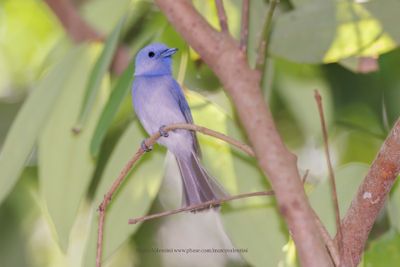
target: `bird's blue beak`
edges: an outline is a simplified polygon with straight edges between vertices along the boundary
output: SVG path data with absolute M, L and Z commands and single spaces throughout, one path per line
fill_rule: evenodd
M 161 52 L 160 56 L 163 57 L 170 57 L 178 51 L 178 49 L 176 48 L 171 48 L 167 49 L 162 52 Z

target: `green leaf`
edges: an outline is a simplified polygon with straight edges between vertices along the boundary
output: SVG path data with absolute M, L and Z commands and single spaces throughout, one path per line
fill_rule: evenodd
M 121 76 L 116 84 L 106 105 L 103 111 L 99 121 L 97 125 L 96 130 L 91 143 L 91 153 L 94 157 L 98 156 L 102 143 L 106 135 L 107 131 L 111 125 L 120 107 L 126 96 L 128 91 L 131 87 L 133 77 L 134 69 L 134 62 L 132 59 L 131 63 Z M 161 21 L 160 18 L 156 19 L 155 20 L 153 16 L 152 24 L 141 30 L 144 31 L 136 37 L 135 44 L 132 50 L 134 55 L 138 51 L 147 43 L 163 30 L 164 27 L 159 27 L 160 23 L 163 26 L 165 18 L 164 17 Z
M 92 110 L 87 122 L 86 130 L 79 135 L 74 135 L 71 130 L 79 115 L 79 110 L 83 101 L 85 92 L 84 89 L 95 55 L 87 48 L 75 62 L 74 70 L 70 74 L 65 82 L 65 88 L 60 96 L 44 130 L 39 140 L 38 156 L 40 184 L 41 188 L 47 207 L 48 211 L 56 229 L 58 240 L 62 249 L 67 248 L 70 231 L 76 217 L 77 211 L 82 200 L 86 192 L 94 170 L 95 164 L 90 155 L 90 142 L 99 116 L 107 96 L 106 86 L 101 86 L 101 93 L 93 102 Z
M 358 57 L 363 56 L 370 56 L 375 57 L 394 48 L 395 44 L 391 37 L 387 34 L 382 26 L 380 21 L 375 18 L 363 4 L 356 3 L 353 1 L 338 1 L 336 5 L 337 11 L 337 32 L 334 40 L 329 50 L 325 55 L 324 62 L 335 62 L 350 57 L 354 56 Z M 387 11 L 388 11 L 392 8 L 389 20 L 393 19 L 393 14 L 397 13 L 392 5 Z M 343 62 L 348 66 L 351 65 L 351 59 Z M 377 0 L 370 3 L 376 3 L 376 6 L 386 6 L 386 4 L 382 5 L 382 3 L 377 4 Z M 383 9 L 377 8 L 378 11 Z
M 246 248 L 247 252 L 241 254 L 251 266 L 279 266 L 285 257 L 284 246 L 288 241 L 287 230 L 281 225 L 284 225 L 281 217 L 276 207 L 275 199 L 267 196 L 245 199 L 229 203 L 225 210 L 223 206 L 223 219 L 227 232 L 233 243 L 238 248 Z M 232 154 L 233 160 L 233 164 L 237 187 L 233 194 L 268 190 L 269 186 L 266 178 L 258 166 L 257 161 L 249 156 L 237 151 L 234 148 Z M 227 121 L 228 135 L 243 141 L 245 140 L 237 123 L 231 120 Z M 275 240 L 272 242 L 266 242 L 266 240 Z M 228 179 L 233 179 L 229 176 Z
M 318 63 L 323 61 L 325 54 L 328 50 L 334 38 L 336 29 L 336 16 L 335 1 L 329 0 L 327 1 L 313 2 L 303 5 L 292 11 L 279 16 L 272 30 L 270 48 L 270 53 L 275 56 L 284 58 L 293 61 L 301 63 Z
M 324 0 L 291 0 L 290 2 L 296 7 L 301 7 L 299 6 L 306 5 L 311 3 L 315 3 L 319 1 L 321 2 L 322 1 L 326 1 Z
M 399 21 L 398 13 L 400 9 L 400 1 L 396 0 L 385 0 L 383 1 L 367 1 L 365 4 L 366 9 L 376 18 L 377 18 L 382 25 L 384 31 L 388 33 L 391 38 L 398 44 L 400 44 L 400 28 L 398 27 Z
M 87 1 L 83 2 L 79 9 L 80 12 L 86 21 L 99 32 L 108 34 L 111 33 L 114 28 L 114 25 L 116 25 L 124 15 L 132 9 L 134 16 L 142 14 L 142 10 L 137 8 L 139 1 L 135 0 L 115 0 L 111 1 L 103 0 L 98 0 L 96 1 Z
M 3 147 L 0 153 L 0 203 L 3 201 L 15 184 L 24 167 L 25 162 L 30 154 L 39 134 L 42 130 L 60 94 L 65 89 L 64 85 L 68 79 L 69 74 L 73 71 L 83 52 L 82 46 L 73 49 L 63 57 L 61 61 L 53 67 L 49 73 L 40 83 L 25 102 L 18 114 L 9 131 Z
M 114 196 L 107 211 L 104 233 L 104 247 L 103 259 L 106 259 L 117 249 L 137 230 L 139 225 L 128 225 L 128 218 L 141 216 L 146 214 L 158 192 L 162 177 L 163 171 L 163 155 L 158 146 L 153 152 L 145 154 L 140 161 L 136 164 Z M 118 142 L 104 171 L 95 197 L 93 210 L 94 212 L 113 182 L 118 176 L 123 167 L 134 154 L 142 141 L 146 136 L 141 129 L 138 121 L 135 119 L 125 132 Z M 84 266 L 94 266 L 96 251 L 97 227 L 97 218 L 96 214 L 93 218 L 91 233 L 89 240 L 88 250 L 86 251 L 85 262 Z
M 322 95 L 325 119 L 328 127 L 329 127 L 333 120 L 333 100 L 330 94 L 330 87 L 324 79 L 322 70 L 317 66 L 291 63 L 279 60 L 276 63 L 275 87 L 277 87 L 276 91 L 279 95 L 286 107 L 294 118 L 305 137 L 317 137 L 321 136 L 321 128 L 319 115 L 317 105 L 314 96 L 314 90 L 318 89 L 321 95 Z
M 400 115 L 400 108 L 398 104 L 398 99 L 400 99 L 400 77 L 398 74 L 400 70 L 400 65 L 398 64 L 400 61 L 400 50 L 399 48 L 391 52 L 381 56 L 379 59 L 379 65 L 381 70 L 379 80 L 379 86 L 383 87 L 384 93 L 383 95 L 384 99 L 383 107 L 387 115 L 387 130 L 396 122 Z
M 94 102 L 97 97 L 101 82 L 111 63 L 116 50 L 119 38 L 120 33 L 125 20 L 124 16 L 118 23 L 108 38 L 104 46 L 103 50 L 93 68 L 90 74 L 90 77 L 87 83 L 85 90 L 86 93 L 84 101 L 81 107 L 80 114 L 77 120 L 77 125 L 74 127 L 76 132 L 80 131 L 82 127 L 84 127 L 92 109 Z
M 117 112 L 123 100 L 126 96 L 132 83 L 134 66 L 133 61 L 129 66 L 124 72 L 116 84 L 110 96 L 106 105 L 103 110 L 99 120 L 97 124 L 95 132 L 92 139 L 90 149 L 92 156 L 96 157 L 100 151 L 101 145 L 107 132 L 107 131 L 111 124 L 115 115 Z
M 365 253 L 363 262 L 365 267 L 393 266 L 397 266 L 400 261 L 400 255 L 398 252 L 400 249 L 400 235 L 395 231 L 391 231 L 386 233 L 380 237 L 376 240 L 372 241 L 370 245 L 369 244 L 369 248 Z
M 351 163 L 339 167 L 335 172 L 337 192 L 339 203 L 340 213 L 342 217 L 344 216 L 351 203 L 352 200 L 356 193 L 359 186 L 360 185 L 369 169 L 368 164 L 356 163 Z M 326 177 L 325 180 L 318 184 L 314 190 L 310 193 L 309 199 L 312 206 L 329 232 L 332 236 L 336 233 L 335 218 L 333 207 L 332 197 L 330 187 L 330 183 Z
M 276 266 L 285 257 L 282 248 L 288 239 L 281 227 L 282 223 L 280 216 L 276 209 L 274 198 L 264 197 L 258 197 L 224 204 L 222 210 L 222 218 L 226 231 L 236 248 L 248 250 L 241 254 L 243 258 L 253 266 Z M 269 187 L 266 179 L 259 169 L 255 160 L 220 140 L 210 137 L 198 134 L 203 154 L 203 161 L 207 169 L 223 186 L 229 194 L 234 194 L 265 190 Z M 244 139 L 237 123 L 219 107 L 198 94 L 188 90 L 186 93 L 193 115 L 195 123 L 226 134 L 240 140 Z M 274 242 L 265 242 L 265 240 L 274 240 Z
M 0 96 L 5 97 L 10 96 L 10 93 L 15 96 L 22 94 L 28 93 L 32 83 L 36 81 L 37 77 L 41 74 L 44 61 L 63 31 L 62 26 L 54 21 L 54 15 L 45 2 L 33 0 L 17 0 L 15 1 L 0 1 L 0 30 L 1 34 L 0 55 L 0 59 L 2 67 L 0 73 Z
M 397 231 L 398 232 L 400 232 L 400 185 L 399 180 L 398 178 L 390 193 L 390 196 L 387 203 L 388 203 L 387 207 L 388 215 L 390 221 L 391 227 Z

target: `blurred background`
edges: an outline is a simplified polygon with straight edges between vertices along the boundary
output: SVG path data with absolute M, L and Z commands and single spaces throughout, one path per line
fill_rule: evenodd
M 180 49 L 174 57 L 173 74 L 183 86 L 196 123 L 247 142 L 233 106 L 214 74 L 173 28 L 151 0 L 0 0 L 0 267 L 24 266 L 35 267 L 94 266 L 97 224 L 97 207 L 112 182 L 146 136 L 132 110 L 130 94 L 134 66 L 132 59 L 140 48 L 151 42 L 161 42 Z M 266 69 L 262 87 L 265 99 L 270 105 L 279 130 L 289 148 L 298 155 L 300 171 L 310 171 L 305 187 L 311 203 L 331 233 L 335 233 L 334 215 L 327 180 L 327 172 L 318 113 L 313 95 L 316 88 L 321 93 L 329 132 L 331 151 L 336 177 L 341 211 L 343 215 L 381 145 L 400 113 L 400 16 L 400 0 L 281 0 L 276 8 L 271 30 Z M 152 153 L 145 154 L 113 199 L 107 214 L 104 251 L 105 266 L 298 266 L 294 245 L 272 197 L 261 197 L 235 201 L 222 205 L 222 223 L 233 245 L 243 251 L 234 255 L 181 252 L 165 253 L 156 249 L 197 249 L 210 248 L 207 242 L 215 236 L 210 228 L 201 236 L 191 225 L 198 220 L 191 214 L 184 214 L 134 225 L 127 225 L 127 219 L 180 206 L 179 174 L 173 161 L 163 148 L 156 146 Z M 218 140 L 200 135 L 204 164 L 231 195 L 271 189 L 253 159 Z M 371 233 L 361 266 L 396 266 L 400 259 L 400 188 L 395 186 Z M 271 1 L 251 0 L 248 57 L 251 66 L 255 65 L 257 47 Z M 241 0 L 224 0 L 229 29 L 235 38 L 240 38 Z M 195 7 L 215 28 L 219 29 L 216 7 L 213 0 L 192 0 Z M 198 243 L 202 237 L 207 243 Z

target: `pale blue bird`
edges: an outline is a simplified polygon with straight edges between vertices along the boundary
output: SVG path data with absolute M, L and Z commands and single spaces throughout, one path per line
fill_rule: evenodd
M 149 135 L 159 132 L 162 136 L 157 142 L 166 147 L 169 151 L 173 153 L 177 161 L 180 171 L 183 183 L 183 205 L 191 205 L 218 199 L 225 195 L 224 191 L 220 185 L 210 176 L 200 162 L 200 151 L 195 132 L 191 132 L 186 130 L 177 130 L 167 133 L 162 129 L 167 125 L 178 123 L 193 123 L 191 112 L 182 90 L 179 85 L 172 76 L 171 65 L 172 63 L 171 56 L 177 52 L 177 48 L 169 48 L 163 44 L 155 43 L 145 47 L 139 51 L 136 57 L 135 65 L 134 82 L 132 88 L 132 97 L 134 109 L 141 123 Z M 143 143 L 142 146 L 146 151 L 152 150 Z

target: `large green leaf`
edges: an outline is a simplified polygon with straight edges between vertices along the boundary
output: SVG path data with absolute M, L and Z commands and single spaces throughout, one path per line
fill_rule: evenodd
M 275 56 L 282 57 L 289 60 L 301 63 L 317 63 L 322 61 L 331 44 L 335 34 L 336 28 L 336 14 L 335 1 L 331 0 L 326 1 L 310 2 L 309 4 L 305 4 L 294 10 L 279 16 L 276 22 L 271 35 L 270 52 Z
M 393 229 L 394 229 L 398 232 L 400 232 L 400 191 L 399 180 L 398 178 L 390 193 L 390 198 L 389 196 L 388 202 L 387 209 L 390 222 L 391 225 Z
M 399 18 L 398 14 L 400 9 L 400 0 L 384 0 L 382 1 L 366 1 L 364 5 L 369 12 L 376 18 L 377 18 L 382 25 L 383 30 L 388 33 L 393 40 L 398 44 L 400 44 L 400 28 L 398 27 L 399 23 Z
M 268 197 L 258 197 L 224 204 L 222 211 L 224 225 L 229 237 L 237 249 L 248 249 L 241 255 L 253 266 L 276 266 L 285 257 L 282 248 L 287 241 L 287 235 L 281 229 L 281 220 L 273 199 Z M 220 140 L 199 134 L 199 139 L 203 154 L 203 160 L 208 170 L 224 187 L 229 194 L 234 194 L 266 190 L 268 186 L 265 178 L 258 168 L 255 160 Z M 187 95 L 192 111 L 195 123 L 229 135 L 240 140 L 244 139 L 238 126 L 221 108 L 196 93 L 188 92 Z M 264 242 L 269 239 L 275 242 Z
M 241 255 L 253 266 L 279 266 L 285 257 L 284 245 L 288 242 L 288 232 L 283 226 L 283 221 L 276 207 L 275 200 L 273 197 L 266 196 L 241 200 L 230 203 L 227 209 L 223 209 L 223 222 L 230 237 L 237 248 L 246 248 L 247 252 Z M 258 167 L 257 161 L 247 155 L 236 151 L 232 153 L 234 170 L 237 184 L 237 188 L 234 193 L 241 193 L 268 190 L 269 186 L 266 178 Z M 237 124 L 230 120 L 227 123 L 229 136 L 233 137 L 240 140 L 244 140 L 241 132 Z M 266 240 L 274 240 L 274 242 L 266 242 Z
M 395 44 L 391 37 L 387 33 L 385 29 L 377 18 L 372 15 L 364 5 L 353 1 L 338 1 L 336 5 L 337 11 L 337 32 L 335 38 L 329 50 L 325 55 L 324 62 L 335 62 L 353 56 L 370 56 L 375 57 L 394 48 Z M 383 11 L 381 7 L 388 8 L 387 11 L 392 10 L 389 21 L 393 20 L 393 14 L 396 14 L 396 10 L 393 6 L 389 6 L 373 0 L 371 3 L 376 3 L 375 7 L 370 6 L 379 13 L 379 12 Z M 351 58 L 343 63 L 351 67 Z M 358 61 L 353 59 L 353 61 Z
M 122 18 L 118 23 L 113 31 L 108 38 L 105 44 L 102 52 L 99 56 L 97 61 L 94 66 L 87 83 L 85 90 L 86 94 L 83 102 L 81 108 L 80 114 L 77 120 L 76 131 L 80 131 L 85 125 L 89 117 L 96 99 L 100 90 L 100 86 L 101 82 L 111 63 L 117 48 L 120 32 L 126 18 Z
M 344 216 L 351 203 L 352 200 L 356 194 L 358 188 L 365 176 L 369 168 L 368 164 L 356 163 L 349 163 L 335 170 L 337 192 L 339 203 L 340 213 L 342 217 Z M 334 213 L 330 187 L 330 183 L 327 178 L 319 184 L 310 195 L 309 199 L 312 206 L 329 232 L 333 237 L 336 232 L 335 221 L 335 213 Z
M 27 242 L 24 229 L 23 231 L 24 225 L 31 225 L 35 220 L 37 216 L 38 210 L 35 200 L 31 192 L 36 189 L 37 167 L 27 167 L 21 175 L 21 178 L 3 205 L 0 205 L 0 229 L 2 229 L 0 243 L 0 259 L 2 263 L 2 266 L 14 266 L 25 267 L 30 266 L 31 260 L 29 257 L 29 251 L 27 248 Z
M 104 234 L 104 255 L 103 259 L 107 259 L 117 249 L 137 230 L 138 225 L 128 225 L 128 219 L 132 217 L 137 217 L 146 214 L 158 191 L 161 181 L 163 170 L 163 156 L 158 146 L 153 152 L 145 154 L 125 179 L 125 181 L 112 199 L 111 205 L 107 210 Z M 141 141 L 146 138 L 141 129 L 137 120 L 134 120 L 118 142 L 104 171 L 96 195 L 94 202 L 95 206 L 93 209 L 94 212 L 103 199 L 104 195 L 109 190 L 111 185 L 118 176 L 123 167 L 134 154 L 140 145 Z M 96 250 L 97 226 L 97 213 L 93 219 L 90 239 L 83 266 L 94 266 Z
M 390 126 L 394 124 L 400 115 L 400 106 L 398 105 L 398 101 L 400 98 L 400 77 L 398 74 L 400 71 L 400 48 L 384 55 L 379 58 L 380 72 L 379 86 L 383 87 L 384 93 L 384 100 L 383 107 L 386 113 L 387 117 L 387 121 L 388 125 L 386 125 L 387 129 L 385 130 L 389 130 Z
M 325 119 L 328 126 L 329 127 L 333 120 L 333 101 L 329 91 L 329 86 L 324 79 L 322 70 L 317 66 L 291 63 L 280 60 L 276 62 L 276 71 L 275 80 L 276 92 L 282 100 L 286 108 L 288 109 L 302 131 L 304 136 L 313 138 L 321 136 L 321 128 L 319 115 L 317 105 L 314 96 L 314 90 L 318 89 L 321 95 L 322 95 Z
M 65 88 L 55 105 L 56 105 L 40 138 L 39 143 L 39 151 L 38 156 L 40 180 L 42 192 L 51 218 L 54 223 L 60 245 L 64 249 L 67 247 L 70 230 L 75 219 L 78 208 L 89 184 L 95 164 L 90 155 L 90 141 L 107 94 L 106 88 L 102 86 L 102 92 L 93 102 L 92 111 L 88 119 L 85 131 L 78 135 L 74 135 L 71 130 L 79 115 L 79 110 L 83 101 L 85 93 L 85 84 L 93 62 L 94 57 L 94 53 L 90 54 L 90 50 L 87 48 L 80 55 L 79 59 L 76 59 L 74 69 L 65 82 Z
M 324 0 L 291 0 L 290 2 L 296 7 L 301 7 L 299 6 L 306 5 L 311 3 L 315 3 L 319 1 L 321 2 L 322 1 L 326 1 Z
M 363 261 L 365 267 L 395 266 L 397 266 L 400 261 L 400 254 L 398 253 L 400 249 L 400 236 L 398 232 L 394 231 L 389 231 L 391 232 L 386 233 L 380 237 L 376 240 L 372 241 L 368 249 L 365 253 Z
M 73 49 L 57 64 L 53 68 L 48 74 L 40 83 L 24 103 L 8 133 L 6 140 L 0 154 L 0 202 L 6 197 L 16 182 L 20 174 L 24 167 L 25 162 L 30 154 L 39 134 L 42 130 L 60 94 L 63 90 L 68 77 L 75 67 L 80 58 L 84 52 L 81 46 Z
M 131 63 L 121 76 L 113 89 L 111 94 L 98 122 L 95 133 L 91 142 L 91 152 L 93 156 L 97 156 L 100 150 L 103 141 L 105 137 L 107 132 L 110 127 L 130 88 L 132 83 L 134 70 L 134 62 L 132 59 Z M 155 28 L 151 28 L 155 26 L 151 25 L 152 27 L 146 27 L 146 28 L 141 35 L 137 37 L 133 51 L 137 51 L 141 48 L 162 30 Z M 162 20 L 161 24 L 165 24 Z
M 55 22 L 54 16 L 44 1 L 28 0 L 2 0 L 0 3 L 0 66 L 2 66 L 0 73 L 0 97 L 14 97 L 28 92 L 32 84 L 41 73 L 43 65 L 43 61 L 54 46 L 62 31 L 61 25 Z
M 137 8 L 140 0 L 115 0 L 111 1 L 105 0 L 96 0 L 94 1 L 85 1 L 80 8 L 80 12 L 87 22 L 99 32 L 108 34 L 113 31 L 114 27 L 123 16 L 132 9 L 133 16 L 141 15 L 142 10 Z
M 100 118 L 97 124 L 96 129 L 91 142 L 91 152 L 92 156 L 97 156 L 100 150 L 102 142 L 103 141 L 108 129 L 109 128 L 118 109 L 123 100 L 126 96 L 129 90 L 133 77 L 133 72 L 134 66 L 133 61 L 128 68 L 124 72 L 116 84 L 110 96 L 106 105 L 103 110 Z

